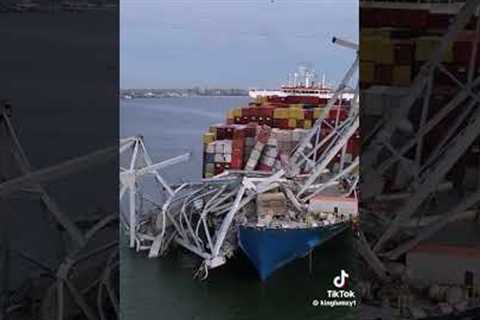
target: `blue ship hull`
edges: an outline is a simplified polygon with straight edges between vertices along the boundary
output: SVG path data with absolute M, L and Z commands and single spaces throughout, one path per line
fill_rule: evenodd
M 332 225 L 308 228 L 290 229 L 276 229 L 251 226 L 240 226 L 238 236 L 240 246 L 246 255 L 256 268 L 262 281 L 266 279 L 276 270 L 295 259 L 306 256 L 312 249 L 320 245 L 346 229 L 348 225 L 344 223 L 338 223 Z

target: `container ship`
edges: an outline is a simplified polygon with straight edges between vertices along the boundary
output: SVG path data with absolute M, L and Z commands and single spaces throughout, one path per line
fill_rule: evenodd
M 254 100 L 247 105 L 235 108 L 228 112 L 225 123 L 212 125 L 203 136 L 204 152 L 203 177 L 207 179 L 220 176 L 226 172 L 233 171 L 272 175 L 287 167 L 296 148 L 305 140 L 315 124 L 319 121 L 325 123 L 318 135 L 317 140 L 327 137 L 352 116 L 351 104 L 354 94 L 347 90 L 339 96 L 330 108 L 326 108 L 328 101 L 334 98 L 335 92 L 322 81 L 322 85 L 316 85 L 312 78 L 313 73 L 307 70 L 302 70 L 294 75 L 294 83 L 284 86 L 279 90 L 251 90 L 250 95 Z M 357 215 L 358 210 L 356 194 L 347 180 L 343 185 L 332 186 L 297 207 L 306 206 L 300 213 L 289 209 L 289 196 L 282 188 L 256 196 L 256 205 L 246 214 L 246 218 L 238 227 L 238 243 L 240 247 L 256 268 L 263 281 L 277 269 L 296 258 L 305 256 L 314 248 L 347 229 L 353 217 Z M 356 131 L 346 142 L 343 152 L 339 152 L 324 170 L 327 172 L 338 172 L 340 168 L 350 165 L 359 155 L 360 134 Z M 317 151 L 317 158 L 327 149 Z M 300 176 L 308 172 L 300 172 Z

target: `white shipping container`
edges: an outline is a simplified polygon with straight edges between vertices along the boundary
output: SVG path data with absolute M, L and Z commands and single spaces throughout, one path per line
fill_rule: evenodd
M 219 140 L 214 142 L 215 146 L 215 153 L 216 153 L 220 154 L 224 152 L 223 147 L 223 145 L 221 141 Z
M 212 142 L 208 144 L 206 148 L 206 153 L 215 153 L 215 146 L 216 146 L 215 142 Z
M 214 157 L 214 161 L 217 162 L 225 162 L 224 159 L 224 154 L 222 153 L 216 153 Z
M 232 152 L 232 141 L 230 140 L 222 140 L 224 141 L 223 143 L 224 153 L 229 154 L 233 153 Z

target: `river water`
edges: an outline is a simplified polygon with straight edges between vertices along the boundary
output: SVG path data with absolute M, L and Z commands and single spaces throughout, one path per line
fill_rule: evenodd
M 348 231 L 313 251 L 311 271 L 308 257 L 296 260 L 275 273 L 266 281 L 262 283 L 247 259 L 240 252 L 224 266 L 211 271 L 206 281 L 195 280 L 191 277 L 199 264 L 199 260 L 184 252 L 171 252 L 166 258 L 150 259 L 127 248 L 125 238 L 121 242 L 121 312 L 123 320 L 152 319 L 209 320 L 302 319 L 355 319 L 355 309 L 346 307 L 314 307 L 311 302 L 315 299 L 327 299 L 327 290 L 334 290 L 332 280 L 344 268 L 353 278 L 354 268 L 351 235 Z M 248 97 L 186 97 L 182 98 L 167 98 L 123 100 L 120 105 L 120 131 L 122 137 L 142 134 L 154 162 L 189 151 L 193 153 L 191 161 L 168 169 L 164 174 L 170 184 L 185 180 L 200 179 L 202 152 L 201 134 L 212 124 L 224 121 L 227 110 L 248 102 Z

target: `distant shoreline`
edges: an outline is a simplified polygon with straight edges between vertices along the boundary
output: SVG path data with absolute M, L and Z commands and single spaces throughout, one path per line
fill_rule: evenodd
M 189 88 L 185 89 L 120 89 L 120 97 L 124 99 L 143 98 L 173 97 L 185 97 L 208 96 L 248 96 L 248 90 L 244 89 L 232 88 Z

